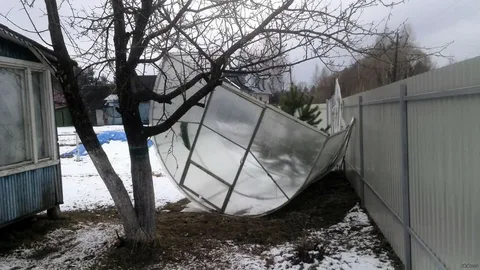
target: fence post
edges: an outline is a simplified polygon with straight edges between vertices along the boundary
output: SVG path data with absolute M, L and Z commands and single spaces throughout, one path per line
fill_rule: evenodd
M 402 181 L 403 217 L 404 236 L 405 254 L 405 270 L 412 270 L 411 251 L 411 238 L 409 230 L 410 226 L 410 212 L 409 189 L 409 176 L 408 143 L 408 126 L 407 103 L 405 99 L 407 92 L 407 87 L 404 83 L 400 87 L 400 109 L 401 129 L 400 133 L 401 139 L 401 163 L 402 173 L 401 177 Z
M 362 106 L 363 98 L 362 96 L 359 96 L 359 102 L 358 100 L 359 110 L 359 121 L 358 125 L 359 131 L 359 144 L 360 166 L 360 181 L 361 179 L 359 194 L 361 201 L 361 205 L 365 207 L 365 196 L 364 191 L 365 187 L 364 178 L 364 150 L 363 129 L 363 110 Z

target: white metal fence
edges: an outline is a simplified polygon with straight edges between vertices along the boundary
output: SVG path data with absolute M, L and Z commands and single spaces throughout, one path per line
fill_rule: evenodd
M 347 176 L 361 198 L 364 205 L 408 269 L 453 269 L 480 268 L 480 82 L 480 56 L 344 99 L 343 117 L 347 122 L 353 117 L 359 120 L 353 132 L 346 158 Z

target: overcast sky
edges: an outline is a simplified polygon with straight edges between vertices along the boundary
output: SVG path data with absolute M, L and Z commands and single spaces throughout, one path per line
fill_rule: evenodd
M 480 0 L 408 0 L 404 3 L 393 8 L 392 15 L 389 25 L 390 28 L 395 28 L 403 22 L 408 23 L 413 31 L 413 36 L 417 45 L 431 48 L 453 42 L 442 54 L 452 56 L 455 61 L 460 61 L 478 56 L 480 55 Z M 294 76 L 298 82 L 310 83 L 314 70 L 314 65 L 308 63 L 297 67 L 294 71 Z M 365 20 L 379 20 L 385 17 L 389 10 L 385 8 L 374 8 L 364 14 Z M 437 68 L 448 64 L 448 59 L 433 59 Z
M 406 21 L 411 27 L 416 44 L 420 46 L 432 47 L 454 42 L 443 53 L 453 57 L 455 61 L 460 61 L 480 55 L 480 0 L 406 0 L 406 3 L 397 6 L 392 10 L 393 15 L 389 23 L 389 28 L 395 28 L 401 23 Z M 2 1 L 0 8 L 0 14 L 8 14 L 8 18 L 23 27 L 32 29 L 31 25 L 21 8 L 18 0 Z M 294 81 L 310 83 L 315 69 L 315 60 L 298 66 L 294 70 Z M 42 13 L 39 9 L 45 10 L 44 1 L 36 0 L 35 8 L 31 10 L 36 26 L 40 29 L 46 29 L 47 25 L 46 18 L 40 18 Z M 363 21 L 382 20 L 388 13 L 389 9 L 377 7 L 369 10 L 363 14 Z M 0 23 L 4 24 L 12 29 L 40 42 L 39 37 L 34 34 L 24 32 L 13 25 L 5 18 L 0 17 Z M 438 68 L 449 63 L 447 59 L 436 59 L 435 63 Z M 83 5 L 99 3 L 97 0 L 75 0 Z

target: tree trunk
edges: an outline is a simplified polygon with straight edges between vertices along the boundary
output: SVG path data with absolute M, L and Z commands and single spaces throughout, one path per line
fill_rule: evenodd
M 151 168 L 148 156 L 147 138 L 140 133 L 142 125 L 138 110 L 138 105 L 126 108 L 133 108 L 134 117 L 127 117 L 125 128 L 129 142 L 132 165 L 132 177 L 135 203 L 134 207 L 122 181 L 113 168 L 97 137 L 89 120 L 86 108 L 80 94 L 80 89 L 77 78 L 74 72 L 74 65 L 68 53 L 62 33 L 56 0 L 45 0 L 49 23 L 49 30 L 55 55 L 59 61 L 54 65 L 57 69 L 56 76 L 59 80 L 64 92 L 64 96 L 71 114 L 73 124 L 95 167 L 110 193 L 121 218 L 127 240 L 134 243 L 147 242 L 153 239 L 155 230 L 155 209 Z M 125 50 L 121 50 L 123 57 L 119 57 L 117 66 L 124 67 L 125 59 Z M 128 76 L 120 76 L 121 80 L 117 80 L 117 87 L 119 82 L 124 82 Z M 120 75 L 124 75 L 124 68 L 119 68 Z M 124 39 L 117 37 L 117 41 L 124 42 Z
M 121 179 L 115 172 L 102 148 L 98 149 L 92 149 L 88 152 L 91 159 L 100 175 L 113 199 L 116 207 L 120 214 L 124 229 L 125 235 L 127 241 L 136 243 L 146 241 L 145 233 L 140 228 L 138 219 L 135 212 L 129 196 Z
M 140 224 L 140 228 L 145 235 L 147 243 L 153 241 L 155 237 L 155 201 L 151 166 L 149 157 L 148 140 L 141 132 L 139 128 L 143 127 L 137 107 L 136 111 L 132 117 L 123 117 L 123 123 L 128 141 L 131 164 L 131 171 L 134 199 L 135 211 Z

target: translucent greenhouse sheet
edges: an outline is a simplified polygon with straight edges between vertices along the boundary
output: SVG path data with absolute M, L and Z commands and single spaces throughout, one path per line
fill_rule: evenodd
M 169 176 L 192 203 L 205 210 L 230 215 L 247 215 L 254 216 L 267 214 L 280 208 L 288 202 L 310 184 L 322 177 L 335 167 L 344 156 L 354 121 L 343 130 L 330 136 L 273 107 L 251 98 L 225 82 L 203 100 L 204 106 L 195 106 L 174 125 L 170 131 L 153 137 L 163 167 Z M 175 57 L 169 56 L 164 61 L 162 68 L 164 73 L 158 77 L 155 91 L 160 94 L 169 93 L 178 87 L 180 83 L 192 78 L 196 74 Z M 171 105 L 152 103 L 151 124 L 156 124 L 163 121 L 179 108 L 185 100 L 203 86 L 198 82 L 193 88 L 173 100 Z M 181 79 L 180 74 L 186 76 Z

